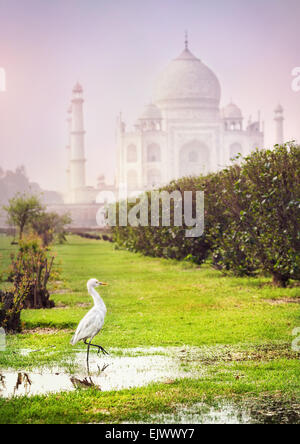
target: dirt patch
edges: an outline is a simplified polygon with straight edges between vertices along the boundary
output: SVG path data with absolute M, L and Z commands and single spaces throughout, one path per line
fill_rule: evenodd
M 290 304 L 300 304 L 300 296 L 298 299 L 298 297 L 296 298 L 290 298 L 272 299 L 265 299 L 263 300 L 271 305 L 275 305 Z
M 71 329 L 60 329 L 47 327 L 43 328 L 39 327 L 38 328 L 30 329 L 25 329 L 21 332 L 24 334 L 30 334 L 45 335 L 49 335 L 59 333 L 70 333 Z
M 207 365 L 211 365 L 220 363 L 254 361 L 260 362 L 265 361 L 265 362 L 275 360 L 280 358 L 295 359 L 300 355 L 292 350 L 290 343 L 284 343 L 282 344 L 271 344 L 252 346 L 246 350 L 235 347 L 221 346 L 180 349 L 180 355 L 183 362 L 196 362 Z
M 300 424 L 300 403 L 295 401 L 289 402 L 282 399 L 281 394 L 275 395 L 271 398 L 269 395 L 254 402 L 250 400 L 244 403 L 245 406 L 249 408 L 250 414 L 254 421 L 258 423 L 269 424 Z

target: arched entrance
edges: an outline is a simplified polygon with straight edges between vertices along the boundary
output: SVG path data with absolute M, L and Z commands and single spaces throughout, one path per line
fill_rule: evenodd
M 209 151 L 206 145 L 199 141 L 195 140 L 186 144 L 181 148 L 179 156 L 179 171 L 180 177 L 195 175 L 206 174 L 209 170 Z

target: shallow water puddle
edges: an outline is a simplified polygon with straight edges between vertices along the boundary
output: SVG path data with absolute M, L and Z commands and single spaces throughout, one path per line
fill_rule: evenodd
M 204 403 L 200 403 L 189 406 L 177 406 L 175 412 L 151 415 L 147 418 L 146 423 L 153 424 L 300 424 L 300 413 L 299 404 L 286 404 L 271 398 L 269 399 L 261 400 L 250 399 L 244 402 L 224 401 L 220 401 L 217 406 L 211 406 Z
M 72 389 L 72 384 L 68 375 L 60 374 L 59 375 L 48 373 L 34 373 L 2 371 L 0 373 L 0 396 L 6 398 L 14 396 L 35 395 L 53 392 L 58 392 L 62 390 L 68 390 Z
M 254 422 L 250 414 L 233 403 L 223 403 L 218 407 L 211 407 L 200 403 L 189 407 L 182 406 L 177 408 L 175 413 L 165 414 L 151 415 L 146 422 L 150 424 L 249 424 Z
M 31 372 L 10 370 L 4 371 L 0 371 L 0 396 L 5 397 L 28 395 L 34 395 L 50 393 L 56 393 L 62 391 L 69 391 L 79 387 L 94 387 L 102 391 L 118 390 L 144 386 L 152 382 L 162 382 L 169 383 L 177 379 L 188 377 L 195 377 L 195 373 L 183 370 L 179 359 L 174 357 L 157 355 L 137 356 L 130 357 L 126 356 L 115 357 L 111 356 L 103 358 L 93 354 L 90 355 L 90 375 L 88 375 L 85 365 L 86 353 L 77 353 L 75 362 L 81 366 L 80 371 L 73 374 L 67 373 L 65 369 L 55 368 L 51 368 L 35 369 Z

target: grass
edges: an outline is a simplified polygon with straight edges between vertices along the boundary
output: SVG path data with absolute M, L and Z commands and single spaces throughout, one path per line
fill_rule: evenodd
M 101 291 L 108 310 L 105 326 L 101 334 L 101 343 L 107 348 L 127 348 L 157 346 L 195 346 L 210 349 L 213 359 L 209 362 L 200 356 L 199 365 L 207 364 L 205 376 L 197 379 L 187 379 L 168 384 L 157 384 L 142 388 L 113 393 L 100 393 L 92 390 L 37 397 L 6 400 L 0 398 L 0 422 L 85 422 L 96 421 L 113 422 L 145 419 L 149 413 L 169 411 L 178 403 L 191 403 L 223 397 L 256 397 L 268 394 L 292 402 L 300 399 L 299 355 L 291 350 L 292 330 L 300 325 L 299 303 L 285 303 L 288 299 L 295 302 L 300 295 L 300 287 L 295 285 L 285 289 L 273 288 L 268 278 L 241 278 L 225 277 L 207 264 L 199 268 L 193 264 L 150 258 L 124 251 L 115 250 L 113 244 L 71 236 L 66 245 L 54 246 L 61 273 L 61 281 L 53 285 L 56 308 L 49 310 L 26 310 L 21 314 L 25 329 L 22 334 L 8 336 L 8 351 L 0 353 L 0 368 L 30 369 L 35 365 L 68 365 L 73 350 L 69 343 L 73 330 L 91 305 L 91 299 L 86 290 L 86 281 L 93 276 L 110 284 Z M 8 266 L 11 247 L 9 238 L 0 236 L 1 270 Z M 233 353 L 241 349 L 245 356 L 243 360 L 227 360 L 228 350 Z M 43 350 L 24 356 L 19 353 L 20 349 Z M 47 351 L 54 344 L 55 349 Z

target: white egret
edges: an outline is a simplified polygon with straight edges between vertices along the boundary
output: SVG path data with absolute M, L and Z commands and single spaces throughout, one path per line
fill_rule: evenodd
M 71 345 L 74 345 L 80 341 L 83 340 L 86 345 L 88 346 L 87 351 L 87 366 L 89 371 L 89 356 L 90 346 L 97 347 L 98 349 L 98 354 L 101 350 L 103 354 L 108 354 L 106 350 L 100 345 L 92 344 L 93 339 L 99 332 L 102 329 L 107 311 L 106 307 L 102 299 L 98 293 L 95 288 L 102 285 L 104 286 L 109 285 L 96 279 L 90 279 L 87 283 L 87 288 L 89 293 L 92 297 L 94 301 L 94 306 L 84 317 L 80 322 L 74 335 L 71 341 Z M 86 340 L 89 339 L 89 342 Z

